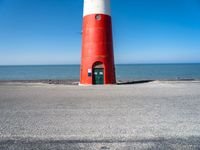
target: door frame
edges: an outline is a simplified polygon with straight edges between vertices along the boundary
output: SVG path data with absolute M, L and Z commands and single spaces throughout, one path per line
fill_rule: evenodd
M 92 84 L 95 85 L 95 81 L 93 80 L 95 80 L 94 69 L 98 69 L 98 68 L 103 70 L 103 84 L 105 84 L 105 68 L 103 63 L 99 61 L 98 61 L 94 63 L 92 67 Z

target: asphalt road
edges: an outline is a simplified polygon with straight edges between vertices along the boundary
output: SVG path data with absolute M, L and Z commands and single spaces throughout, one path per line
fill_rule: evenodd
M 200 81 L 179 82 L 173 81 L 155 81 L 149 83 L 128 85 L 94 86 L 60 85 L 53 85 L 38 83 L 0 83 L 0 149 L 16 150 L 41 149 L 47 149 L 92 150 L 96 149 L 101 150 L 119 150 L 123 149 L 128 150 L 137 149 L 141 150 L 158 149 L 185 149 L 200 150 Z

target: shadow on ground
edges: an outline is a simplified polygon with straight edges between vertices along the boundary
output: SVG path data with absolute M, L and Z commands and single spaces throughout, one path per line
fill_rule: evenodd
M 155 81 L 153 80 L 141 80 L 137 81 L 121 81 L 117 82 L 117 85 L 125 85 L 132 84 L 136 84 L 147 83 Z
M 130 140 L 48 140 L 26 139 L 5 139 L 0 141 L 0 149 L 13 150 L 41 150 L 39 149 L 46 150 L 50 150 L 48 149 L 55 150 L 178 150 L 200 150 L 200 137 L 190 137 L 188 138 L 173 138 L 169 139 L 161 138 L 152 139 Z

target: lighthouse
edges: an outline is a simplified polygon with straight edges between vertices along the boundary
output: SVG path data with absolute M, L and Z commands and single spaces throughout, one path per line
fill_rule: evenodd
M 88 85 L 97 84 L 115 84 L 116 82 L 115 71 L 114 58 L 113 47 L 112 26 L 112 22 L 110 10 L 110 0 L 84 0 L 83 24 L 82 45 L 81 63 L 80 70 L 80 84 L 90 84 Z

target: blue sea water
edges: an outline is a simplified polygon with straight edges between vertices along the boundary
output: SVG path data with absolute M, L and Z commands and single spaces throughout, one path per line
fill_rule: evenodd
M 144 80 L 148 79 L 153 80 L 165 80 L 188 79 L 200 79 L 200 64 L 132 64 L 130 65 L 116 65 L 116 72 L 117 80 Z M 53 80 L 53 79 L 57 80 L 61 80 L 70 79 L 79 80 L 79 74 L 80 66 L 78 65 L 33 65 L 29 66 L 0 66 L 0 80 Z

